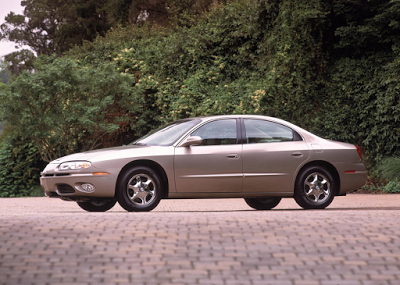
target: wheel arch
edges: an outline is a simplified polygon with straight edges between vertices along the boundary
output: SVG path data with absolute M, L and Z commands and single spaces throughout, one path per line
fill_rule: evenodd
M 142 166 L 148 167 L 149 168 L 156 172 L 159 177 L 160 177 L 163 188 L 162 198 L 166 198 L 168 196 L 169 190 L 168 178 L 164 169 L 160 164 L 151 160 L 135 160 L 125 165 L 121 170 L 118 176 L 115 187 L 117 188 L 117 184 L 118 185 L 123 173 L 129 169 L 133 167 Z M 117 192 L 116 190 L 115 193 Z
M 297 173 L 294 183 L 293 187 L 295 187 L 297 181 L 299 176 L 305 168 L 316 166 L 320 166 L 325 168 L 330 172 L 333 177 L 334 180 L 338 182 L 336 184 L 335 195 L 337 195 L 340 193 L 340 189 L 341 183 L 339 174 L 335 166 L 330 163 L 326 161 L 318 160 L 314 161 L 312 161 L 307 163 L 301 167 Z

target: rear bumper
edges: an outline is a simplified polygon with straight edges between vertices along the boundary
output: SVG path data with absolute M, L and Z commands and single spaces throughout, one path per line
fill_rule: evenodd
M 364 186 L 367 181 L 367 172 L 362 162 L 357 163 L 338 163 L 334 165 L 339 173 L 340 179 L 340 190 L 338 195 L 342 195 L 348 192 L 356 190 Z

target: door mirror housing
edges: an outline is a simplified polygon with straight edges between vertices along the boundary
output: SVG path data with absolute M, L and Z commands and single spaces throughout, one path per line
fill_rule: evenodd
M 188 147 L 192 145 L 198 145 L 202 144 L 202 140 L 203 141 L 201 137 L 199 136 L 190 136 L 186 138 L 181 145 L 183 147 Z

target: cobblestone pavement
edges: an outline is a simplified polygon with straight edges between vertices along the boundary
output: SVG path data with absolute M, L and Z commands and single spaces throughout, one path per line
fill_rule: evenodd
M 276 209 L 268 211 L 256 211 L 249 208 L 242 199 L 184 200 L 163 200 L 154 211 L 147 213 L 127 213 L 117 205 L 111 211 L 104 213 L 89 213 L 82 210 L 74 203 L 48 198 L 0 198 L 0 284 L 52 284 L 164 284 L 217 284 L 274 284 L 311 285 L 318 284 L 400 284 L 400 195 L 381 195 L 351 194 L 344 197 L 336 197 L 331 206 L 324 210 L 301 210 L 292 199 L 283 199 Z

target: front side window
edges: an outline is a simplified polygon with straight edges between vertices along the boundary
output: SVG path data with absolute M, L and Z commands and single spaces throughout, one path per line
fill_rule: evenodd
M 247 143 L 263 143 L 280 142 L 301 140 L 301 137 L 290 128 L 279 124 L 267 121 L 254 119 L 246 119 L 244 120 L 246 135 L 246 139 Z
M 203 141 L 201 145 L 221 145 L 236 144 L 237 136 L 236 119 L 226 119 L 222 120 L 215 121 L 208 123 L 201 127 L 191 134 L 191 136 L 197 136 L 201 137 Z
M 136 145 L 140 145 L 163 146 L 167 146 L 171 145 L 175 142 L 184 134 L 201 121 L 198 119 L 183 119 L 185 120 L 176 121 L 162 127 L 154 131 L 153 131 L 141 138 L 130 144 Z

